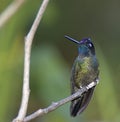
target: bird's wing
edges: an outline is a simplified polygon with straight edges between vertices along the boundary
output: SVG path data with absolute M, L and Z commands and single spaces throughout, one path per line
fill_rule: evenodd
M 75 93 L 80 87 L 81 86 L 77 85 L 77 80 L 79 80 L 78 77 L 80 76 L 81 68 L 81 67 L 77 61 L 75 61 L 72 68 L 71 77 L 71 94 Z
M 71 116 L 75 117 L 77 115 L 83 112 L 89 103 L 93 94 L 94 88 L 94 87 L 90 89 L 86 92 L 80 97 L 72 101 L 70 108 L 70 112 Z

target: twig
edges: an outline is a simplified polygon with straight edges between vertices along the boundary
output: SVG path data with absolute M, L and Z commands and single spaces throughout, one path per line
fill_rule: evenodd
M 11 18 L 14 13 L 15 15 L 15 11 L 16 13 L 17 11 L 20 7 L 25 1 L 26 0 L 15 0 L 5 9 L 6 10 L 1 13 L 3 14 L 0 14 L 0 28 Z
M 79 97 L 85 92 L 89 89 L 95 86 L 98 82 L 93 82 L 91 83 L 87 86 L 86 87 L 82 87 L 79 91 L 72 95 L 68 97 L 57 102 L 53 102 L 51 105 L 46 108 L 37 110 L 37 111 L 30 115 L 26 117 L 25 116 L 24 122 L 27 122 L 33 119 L 39 117 L 37 116 L 41 116 L 50 112 L 56 109 L 66 103 L 78 97 Z
M 24 119 L 26 115 L 28 104 L 30 91 L 29 84 L 29 78 L 30 66 L 30 62 L 31 48 L 34 36 L 38 26 L 45 10 L 47 5 L 49 1 L 50 0 L 43 0 L 43 2 L 39 10 L 35 20 L 28 34 L 25 39 L 25 49 L 24 64 L 24 69 L 23 84 L 22 99 L 21 104 L 18 115 L 13 121 L 14 122 L 23 122 Z

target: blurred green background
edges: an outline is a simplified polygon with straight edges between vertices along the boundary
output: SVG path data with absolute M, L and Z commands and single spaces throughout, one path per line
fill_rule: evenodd
M 69 112 L 69 103 L 46 115 L 38 118 L 31 122 L 120 122 L 120 62 L 120 17 L 120 1 L 116 0 L 103 0 L 99 1 L 95 0 L 79 0 L 81 1 L 75 0 L 50 0 L 46 11 L 40 24 L 36 34 L 34 40 L 32 48 L 31 63 L 30 78 L 30 85 L 31 91 L 28 110 L 28 114 L 29 114 L 41 107 L 42 108 L 46 107 L 52 103 L 53 101 L 57 101 L 65 97 L 70 95 L 70 75 L 72 64 L 74 60 L 77 55 L 77 49 L 76 45 L 75 45 L 64 38 L 66 34 L 76 39 L 80 40 L 85 37 L 91 37 L 95 45 L 96 49 L 97 56 L 100 64 L 100 82 L 97 86 L 93 97 L 89 105 L 85 111 L 81 115 L 74 118 L 70 117 Z M 0 30 L 0 122 L 10 122 L 17 114 L 20 105 L 21 99 L 23 72 L 24 44 L 24 37 L 28 32 L 32 24 L 42 0 L 27 0 L 25 3 L 17 12 Z M 0 13 L 13 1 L 11 0 L 2 1 L 0 3 Z

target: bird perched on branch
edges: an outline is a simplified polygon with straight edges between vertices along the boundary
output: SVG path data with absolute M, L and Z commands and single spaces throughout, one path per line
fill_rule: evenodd
M 75 93 L 76 92 L 83 87 L 88 85 L 89 83 L 93 82 L 97 82 L 98 80 L 99 71 L 98 68 L 99 65 L 95 54 L 95 49 L 93 44 L 90 38 L 86 38 L 80 41 L 78 41 L 68 36 L 65 36 L 65 38 L 66 38 L 77 44 L 78 48 L 78 55 L 74 62 L 72 69 L 71 76 L 71 94 Z M 71 101 L 70 112 L 72 114 L 70 115 L 74 117 L 79 114 L 83 112 L 87 106 L 90 101 L 95 87 L 90 88 L 88 91 L 84 93 L 79 97 Z

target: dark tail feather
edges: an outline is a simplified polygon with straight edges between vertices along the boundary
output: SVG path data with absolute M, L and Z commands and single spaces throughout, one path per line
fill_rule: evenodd
M 77 115 L 83 112 L 87 106 L 91 99 L 94 89 L 94 87 L 90 89 L 86 92 L 79 98 L 72 101 L 70 108 L 70 110 L 71 116 L 75 117 Z

